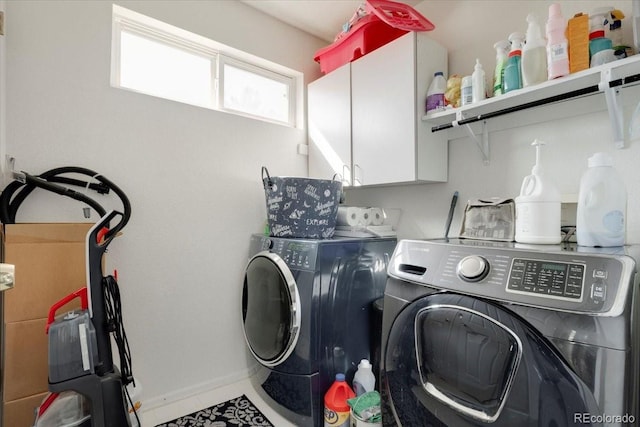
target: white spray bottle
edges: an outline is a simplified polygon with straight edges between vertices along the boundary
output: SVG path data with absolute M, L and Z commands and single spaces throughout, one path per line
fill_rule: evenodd
M 539 244 L 556 244 L 561 242 L 561 195 L 551 180 L 545 174 L 541 164 L 541 146 L 546 143 L 536 140 L 531 144 L 536 147 L 536 163 L 533 167 L 531 175 L 526 176 L 523 181 L 520 194 L 515 200 L 516 206 L 516 223 L 515 240 L 520 243 Z

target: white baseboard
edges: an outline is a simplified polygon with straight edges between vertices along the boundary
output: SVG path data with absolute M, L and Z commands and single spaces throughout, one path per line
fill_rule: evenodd
M 257 364 L 244 370 L 234 372 L 224 377 L 220 377 L 177 390 L 171 392 L 166 394 L 148 399 L 142 399 L 142 411 L 150 410 L 204 393 L 248 378 L 257 372 Z

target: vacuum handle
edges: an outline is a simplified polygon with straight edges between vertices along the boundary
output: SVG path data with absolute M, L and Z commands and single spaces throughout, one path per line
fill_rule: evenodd
M 100 262 L 103 253 L 105 252 L 108 245 L 116 236 L 119 231 L 123 228 L 125 224 L 124 220 L 125 216 L 123 213 L 113 210 L 112 210 L 102 217 L 99 223 L 98 223 L 91 229 L 88 242 L 90 244 L 89 253 L 97 258 L 98 262 Z M 114 227 L 109 227 L 109 222 L 118 215 L 122 218 Z
M 49 311 L 48 319 L 46 327 L 46 335 L 48 333 L 50 326 L 54 321 L 57 310 L 70 302 L 76 298 L 80 298 L 81 302 L 81 308 L 84 310 L 88 309 L 88 304 L 87 289 L 88 288 L 84 287 L 68 295 L 52 305 Z

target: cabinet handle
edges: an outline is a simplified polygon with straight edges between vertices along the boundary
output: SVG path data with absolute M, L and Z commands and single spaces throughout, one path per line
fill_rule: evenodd
M 343 182 L 347 185 L 351 185 L 352 181 L 351 171 L 348 165 L 344 164 L 343 165 Z
M 357 164 L 354 164 L 354 176 L 353 178 L 354 182 L 354 186 L 358 186 L 363 185 L 363 171 L 361 167 Z

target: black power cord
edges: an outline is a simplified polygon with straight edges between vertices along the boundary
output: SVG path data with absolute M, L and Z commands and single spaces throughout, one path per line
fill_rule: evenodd
M 112 334 L 117 347 L 120 361 L 120 368 L 123 387 L 130 405 L 138 422 L 138 425 L 141 426 L 134 403 L 130 396 L 126 386 L 132 382 L 135 387 L 135 381 L 132 371 L 132 362 L 129 345 L 124 326 L 119 286 L 115 277 L 110 275 L 103 278 L 103 290 L 104 294 L 107 329 Z

